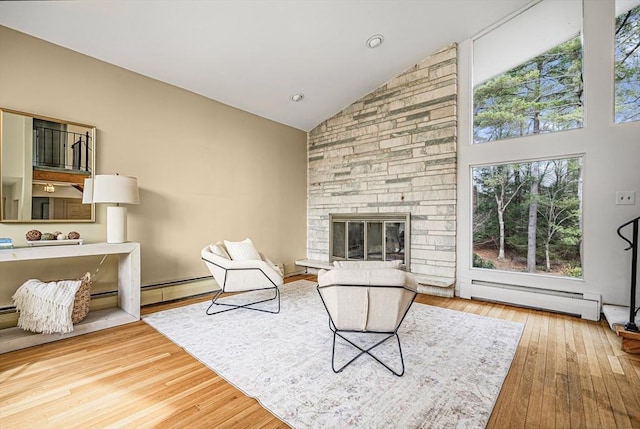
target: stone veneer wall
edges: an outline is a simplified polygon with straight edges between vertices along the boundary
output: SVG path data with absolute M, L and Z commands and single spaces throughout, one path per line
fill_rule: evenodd
M 329 261 L 329 213 L 370 213 L 411 212 L 411 271 L 415 273 L 454 278 L 456 259 L 456 117 L 457 83 L 456 77 L 457 45 L 451 45 L 442 49 L 313 129 L 308 136 L 308 203 L 307 258 Z

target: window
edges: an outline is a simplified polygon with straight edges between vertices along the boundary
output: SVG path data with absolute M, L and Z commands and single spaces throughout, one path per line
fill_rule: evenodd
M 576 37 L 551 50 L 474 88 L 474 143 L 478 143 L 528 135 L 578 128 L 582 126 L 582 51 L 580 38 Z
M 462 296 L 472 297 L 476 283 L 523 287 L 542 290 L 539 301 L 521 297 L 524 305 L 547 302 L 549 291 L 601 294 L 604 302 L 625 302 L 625 281 L 610 281 L 611 274 L 628 277 L 629 262 L 615 233 L 616 227 L 634 216 L 633 207 L 616 205 L 615 192 L 637 189 L 639 121 L 616 125 L 613 120 L 614 106 L 614 38 L 616 18 L 640 5 L 640 0 L 575 1 L 571 0 L 543 0 L 528 5 L 482 33 L 459 44 L 459 120 L 456 252 L 456 275 Z M 474 88 L 512 70 L 574 38 L 582 34 L 584 93 L 583 126 L 566 132 L 552 132 L 512 137 L 508 140 L 474 144 Z M 498 201 L 503 201 L 503 259 L 499 259 L 501 239 Z M 566 7 L 574 11 L 566 14 L 551 12 Z M 537 192 L 532 186 L 534 177 L 539 178 Z M 495 193 L 504 182 L 505 195 Z M 536 224 L 535 235 L 530 227 L 530 220 Z M 559 172 L 547 177 L 549 170 Z M 500 299 L 497 291 L 492 297 Z
M 582 242 L 581 197 L 582 158 L 566 158 L 522 163 L 502 164 L 472 168 L 473 195 L 473 267 L 480 268 L 536 273 L 544 273 L 561 276 L 582 277 L 581 246 Z
M 474 42 L 473 141 L 479 143 L 578 128 L 582 127 L 583 121 L 582 43 L 580 30 L 581 10 L 579 2 L 567 1 L 563 2 L 542 2 L 478 39 Z
M 615 122 L 620 123 L 640 120 L 640 6 L 636 5 L 634 8 L 623 7 L 634 3 L 617 1 L 617 5 L 621 6 L 621 10 L 616 10 L 615 41 Z

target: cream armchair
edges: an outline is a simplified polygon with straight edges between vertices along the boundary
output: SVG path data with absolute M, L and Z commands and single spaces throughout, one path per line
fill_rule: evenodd
M 398 330 L 417 295 L 417 282 L 412 275 L 399 269 L 388 268 L 382 263 L 372 264 L 368 267 L 366 263 L 358 263 L 352 268 L 337 267 L 329 271 L 322 270 L 318 272 L 318 291 L 329 316 L 329 327 L 333 333 L 332 368 L 335 373 L 340 372 L 362 355 L 367 354 L 397 376 L 403 376 L 405 369 Z M 400 357 L 400 370 L 393 369 L 372 353 L 372 350 L 392 338 L 396 338 Z M 360 351 L 359 353 L 340 368 L 336 369 L 336 341 L 338 337 Z M 372 346 L 362 347 L 352 340 L 360 334 L 381 334 L 382 339 Z M 348 335 L 353 339 L 346 338 L 345 333 L 356 333 Z
M 250 239 L 240 242 L 220 242 L 204 247 L 201 251 L 201 257 L 221 289 L 215 292 L 210 306 L 205 312 L 210 315 L 241 308 L 272 313 L 280 313 L 280 298 L 279 287 L 284 283 L 283 274 L 273 262 L 257 251 Z M 250 292 L 262 289 L 273 289 L 273 297 L 251 301 L 243 304 L 235 304 L 220 302 L 217 300 L 223 292 Z M 254 305 L 273 300 L 277 300 L 277 309 L 271 310 L 256 307 Z

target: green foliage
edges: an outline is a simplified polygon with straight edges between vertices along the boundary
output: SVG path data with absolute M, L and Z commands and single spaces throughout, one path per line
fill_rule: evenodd
M 529 206 L 534 200 L 537 204 L 537 216 L 536 263 L 544 270 L 548 262 L 554 272 L 560 266 L 581 267 L 581 256 L 580 252 L 582 239 L 580 190 L 582 162 L 580 158 L 539 161 L 531 163 L 509 164 L 474 168 L 472 172 L 474 183 L 474 192 L 473 237 L 476 247 L 490 243 L 494 244 L 499 242 L 499 231 L 496 212 L 500 204 L 509 203 L 504 213 L 505 248 L 512 258 L 526 261 L 528 244 L 528 226 Z M 532 180 L 538 181 L 538 194 L 533 196 L 530 192 Z M 482 262 L 474 258 L 474 266 Z
M 477 86 L 474 90 L 474 141 L 478 143 L 534 134 L 582 127 L 582 94 L 583 90 L 582 75 L 582 49 L 580 37 L 576 37 L 511 70 Z
M 565 227 L 559 224 L 557 231 L 559 238 L 559 244 L 570 247 L 578 245 L 581 241 L 581 231 L 574 226 Z
M 580 266 L 575 266 L 569 265 L 564 268 L 563 273 L 566 276 L 576 278 L 582 278 L 583 274 L 582 273 L 582 267 Z
M 477 254 L 473 252 L 473 267 L 480 268 L 491 269 L 495 269 L 495 266 L 493 262 L 489 260 L 486 260 L 481 257 Z
M 515 253 L 519 255 L 526 255 L 527 247 L 527 237 L 526 233 L 522 234 L 514 233 L 507 236 L 505 240 L 508 248 Z

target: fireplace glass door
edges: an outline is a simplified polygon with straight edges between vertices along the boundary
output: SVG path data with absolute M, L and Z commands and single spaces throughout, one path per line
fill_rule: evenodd
M 336 214 L 330 216 L 330 237 L 331 261 L 337 260 L 402 261 L 403 266 L 408 267 L 409 256 L 408 251 L 408 244 L 409 236 L 407 232 L 409 225 L 409 214 L 372 214 L 368 215 L 354 214 Z

